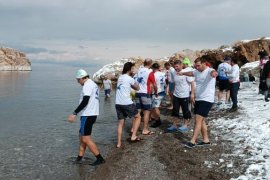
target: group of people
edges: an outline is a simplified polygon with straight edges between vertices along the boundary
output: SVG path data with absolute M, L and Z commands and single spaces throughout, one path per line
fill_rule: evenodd
M 141 134 L 147 136 L 154 134 L 155 132 L 151 131 L 149 127 L 155 128 L 161 125 L 160 114 L 160 105 L 167 92 L 171 96 L 172 114 L 173 124 L 167 128 L 168 132 L 178 131 L 185 132 L 189 131 L 189 127 L 191 116 L 191 106 L 194 110 L 195 124 L 192 138 L 184 146 L 190 148 L 197 146 L 204 146 L 210 144 L 206 123 L 206 119 L 213 104 L 215 99 L 216 78 L 218 77 L 220 93 L 225 90 L 230 93 L 230 97 L 233 103 L 231 111 L 237 110 L 237 94 L 239 87 L 239 68 L 236 61 L 229 58 L 225 58 L 224 62 L 220 64 L 217 71 L 209 66 L 206 58 L 202 57 L 195 60 L 193 68 L 188 58 L 174 61 L 172 65 L 167 61 L 164 66 L 167 72 L 162 72 L 159 63 L 153 63 L 152 59 L 146 58 L 143 65 L 136 72 L 135 64 L 131 62 L 126 62 L 123 67 L 122 73 L 117 80 L 116 90 L 115 107 L 118 120 L 117 133 L 117 141 L 116 148 L 122 148 L 122 134 L 126 119 L 128 118 L 132 119 L 129 142 L 133 143 L 142 141 L 138 133 L 142 118 L 143 120 L 142 130 Z M 99 113 L 99 87 L 89 78 L 89 74 L 81 68 L 76 74 L 76 78 L 78 82 L 82 87 L 79 105 L 68 118 L 68 122 L 74 122 L 78 113 L 80 113 L 81 124 L 79 133 L 80 141 L 79 153 L 75 161 L 77 163 L 81 162 L 87 146 L 96 157 L 96 161 L 90 165 L 98 165 L 105 162 L 91 136 L 92 128 Z M 106 97 L 110 97 L 111 83 L 106 77 L 104 85 Z M 180 108 L 184 120 L 183 125 L 179 126 L 180 112 Z M 135 100 L 131 98 L 132 91 L 135 91 Z M 202 137 L 202 141 L 198 141 L 198 137 L 201 132 Z M 222 98 L 221 94 L 218 97 L 220 102 Z M 229 95 L 227 95 L 226 101 L 227 103 Z M 150 119 L 152 123 L 149 123 Z

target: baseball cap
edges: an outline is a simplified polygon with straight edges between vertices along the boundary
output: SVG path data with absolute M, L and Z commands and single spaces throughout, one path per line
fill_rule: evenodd
M 190 67 L 192 66 L 190 61 L 189 58 L 185 57 L 182 62 L 184 64 Z

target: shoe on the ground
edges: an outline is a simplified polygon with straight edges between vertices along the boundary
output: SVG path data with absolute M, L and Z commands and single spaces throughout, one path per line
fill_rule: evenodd
M 216 103 L 218 104 L 216 105 L 221 105 L 223 103 L 220 101 Z
M 92 166 L 95 166 L 105 163 L 105 160 L 102 158 L 97 159 L 94 163 L 89 164 Z
M 177 129 L 181 132 L 188 132 L 189 130 L 187 127 L 183 126 L 182 126 Z
M 208 146 L 212 144 L 210 142 L 206 142 L 200 141 L 202 142 L 199 142 L 195 145 L 198 146 Z
M 81 159 L 77 157 L 74 161 L 73 159 L 73 164 L 82 164 L 83 161 L 81 157 Z
M 173 125 L 172 125 L 168 128 L 166 129 L 171 132 L 177 131 L 177 128 Z
M 239 109 L 237 107 L 233 107 L 228 111 L 231 112 L 235 112 Z
M 190 149 L 196 146 L 197 145 L 190 142 L 189 142 L 185 144 L 185 147 Z
M 159 127 L 162 123 L 161 124 L 161 120 L 155 120 L 154 123 L 149 127 L 155 128 Z

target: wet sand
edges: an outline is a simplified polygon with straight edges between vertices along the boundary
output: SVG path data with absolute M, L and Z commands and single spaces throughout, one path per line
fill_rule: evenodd
M 230 154 L 231 149 L 228 141 L 222 139 L 222 132 L 215 131 L 215 126 L 211 124 L 211 120 L 222 116 L 228 118 L 239 115 L 237 113 L 217 112 L 211 112 L 208 119 L 210 134 L 210 138 L 212 145 L 207 147 L 196 147 L 192 149 L 184 148 L 184 143 L 190 140 L 192 133 L 191 131 L 184 134 L 179 132 L 173 133 L 164 133 L 164 131 L 171 122 L 168 110 L 163 110 L 162 117 L 163 123 L 161 127 L 154 129 L 157 132 L 153 135 L 149 136 L 139 135 L 143 138 L 143 142 L 134 143 L 130 144 L 126 141 L 124 141 L 124 147 L 119 149 L 115 148 L 106 156 L 106 163 L 98 167 L 93 174 L 92 173 L 90 179 L 179 179 L 183 180 L 208 179 L 229 179 L 233 177 L 238 177 L 243 169 L 234 167 L 233 169 L 228 166 L 229 162 L 233 161 L 235 165 L 243 163 L 241 159 L 237 157 L 231 157 Z M 193 128 L 193 120 L 191 124 Z

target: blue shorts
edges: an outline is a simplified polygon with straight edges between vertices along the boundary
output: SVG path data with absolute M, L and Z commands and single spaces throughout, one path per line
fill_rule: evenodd
M 152 99 L 151 94 L 140 93 L 136 93 L 135 96 L 136 105 L 137 109 L 146 110 L 151 110 L 152 108 Z
M 111 89 L 105 89 L 105 96 L 110 95 Z
M 175 83 L 169 82 L 169 92 L 173 93 L 175 88 Z
M 97 116 L 81 116 L 81 123 L 79 132 L 81 136 L 87 136 L 91 135 L 93 125 L 95 122 L 97 118 Z
M 165 92 L 160 92 L 159 94 L 158 92 L 158 97 L 155 96 L 157 95 L 152 95 L 152 101 L 153 99 L 152 106 L 154 108 L 159 108 L 161 103 L 165 96 L 166 95 Z
M 194 109 L 194 113 L 195 115 L 199 115 L 203 117 L 207 117 L 210 111 L 213 104 L 213 103 L 205 101 L 195 101 Z

